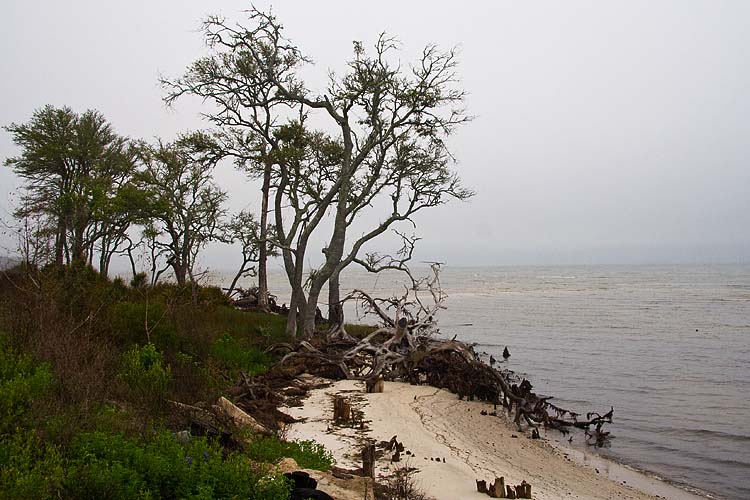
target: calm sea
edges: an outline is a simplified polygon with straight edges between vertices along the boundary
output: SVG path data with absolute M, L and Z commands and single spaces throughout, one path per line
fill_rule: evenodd
M 538 393 L 555 396 L 559 405 L 582 411 L 615 408 L 611 447 L 601 450 L 601 454 L 676 482 L 729 498 L 750 499 L 750 265 L 694 265 L 688 266 L 611 266 L 444 268 L 440 279 L 448 295 L 447 310 L 440 313 L 441 332 L 478 344 L 477 349 L 498 357 L 506 345 L 512 354 L 506 366 L 529 377 Z M 353 270 L 342 277 L 342 289 L 363 288 L 384 294 L 400 289 L 401 278 L 395 274 L 377 277 Z M 278 291 L 280 302 L 289 300 L 282 273 L 272 273 L 271 287 Z M 350 306 L 347 319 L 355 322 L 357 311 Z

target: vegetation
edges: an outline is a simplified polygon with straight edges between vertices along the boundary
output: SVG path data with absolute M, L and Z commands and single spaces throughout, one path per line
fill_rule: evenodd
M 174 432 L 183 428 L 165 404 L 166 399 L 189 403 L 217 396 L 237 379 L 240 369 L 252 374 L 265 372 L 276 359 L 262 353 L 264 346 L 284 338 L 284 319 L 263 313 L 243 313 L 227 305 L 225 297 L 219 290 L 200 289 L 198 305 L 193 303 L 189 290 L 165 283 L 146 292 L 101 277 L 97 272 L 59 273 L 56 269 L 36 270 L 19 266 L 0 275 L 0 332 L 0 379 L 0 499 L 38 498 L 197 499 L 241 498 L 246 499 L 288 499 L 291 486 L 269 466 L 285 456 L 294 457 L 301 466 L 326 470 L 332 465 L 331 455 L 313 442 L 285 442 L 275 436 L 255 439 L 244 449 L 228 451 L 211 438 L 193 436 L 187 443 L 176 439 Z
M 222 205 L 227 195 L 215 185 L 212 176 L 214 162 L 197 157 L 194 153 L 196 141 L 200 141 L 200 134 L 184 136 L 169 145 L 159 140 L 155 146 L 141 145 L 139 152 L 141 167 L 136 174 L 138 187 L 150 198 L 146 209 L 149 214 L 146 232 L 152 257 L 152 283 L 157 282 L 158 278 L 167 268 L 171 268 L 178 285 L 185 285 L 188 281 L 196 283 L 195 264 L 198 254 L 208 242 L 223 238 L 224 231 L 222 219 L 224 215 Z M 158 260 L 164 260 L 165 267 L 158 269 Z
M 316 93 L 307 89 L 300 70 L 311 61 L 284 34 L 282 24 L 271 14 L 250 8 L 246 25 L 230 23 L 214 15 L 205 20 L 203 30 L 210 52 L 190 65 L 182 77 L 163 80 L 168 104 L 185 95 L 195 95 L 216 106 L 208 118 L 218 128 L 213 143 L 204 146 L 217 157 L 231 157 L 239 165 L 271 182 L 269 193 L 264 183 L 263 201 L 266 205 L 272 196 L 275 220 L 275 243 L 281 251 L 292 292 L 290 309 L 302 317 L 304 333 L 309 336 L 315 331 L 315 315 L 321 289 L 328 282 L 333 317 L 342 322 L 338 282 L 340 271 L 356 260 L 365 245 L 398 224 L 408 222 L 418 211 L 443 204 L 451 199 L 467 200 L 473 193 L 462 186 L 458 175 L 449 168 L 453 158 L 445 142 L 456 127 L 470 120 L 463 109 L 464 92 L 458 85 L 456 53 L 428 45 L 414 64 L 405 67 L 398 58 L 398 41 L 382 34 L 369 52 L 360 41 L 353 42 L 353 54 L 343 74 L 330 73 L 326 90 Z M 331 213 L 332 225 L 324 250 L 324 263 L 309 274 L 307 290 L 303 287 L 307 250 L 313 234 L 328 230 L 321 222 Z M 363 213 L 380 204 L 387 207 L 376 225 L 353 239 L 347 229 Z M 296 314 L 288 315 L 288 334 L 296 334 Z M 321 130 L 311 130 L 307 123 L 315 121 L 326 124 Z
M 35 234 L 45 236 L 50 242 L 49 253 L 38 258 L 50 259 L 59 266 L 65 263 L 91 263 L 97 247 L 100 251 L 99 267 L 105 275 L 112 255 L 135 213 L 130 206 L 133 194 L 129 180 L 133 170 L 133 149 L 126 139 L 116 134 L 111 126 L 99 112 L 90 110 L 80 115 L 67 107 L 57 108 L 48 105 L 36 111 L 28 124 L 12 124 L 7 127 L 15 143 L 23 148 L 21 155 L 7 159 L 5 163 L 26 181 L 24 195 L 16 213 L 18 217 L 37 217 L 38 226 L 34 228 Z
M 272 343 L 289 341 L 301 331 L 307 336 L 315 335 L 319 296 L 324 285 L 329 284 L 329 319 L 344 331 L 338 275 L 352 262 L 376 272 L 383 259 L 361 256 L 366 245 L 385 232 L 411 220 L 418 211 L 472 196 L 452 169 L 446 138 L 468 118 L 462 108 L 464 93 L 457 85 L 455 53 L 428 46 L 412 67 L 401 66 L 395 40 L 382 35 L 370 52 L 358 41 L 346 71 L 318 95 L 307 90 L 298 72 L 309 60 L 282 35 L 282 26 L 271 14 L 250 9 L 247 26 L 232 26 L 213 16 L 203 23 L 209 53 L 188 67 L 183 77 L 163 81 L 168 104 L 187 94 L 199 96 L 215 108 L 208 116 L 214 130 L 184 133 L 172 141 L 157 138 L 151 143 L 121 136 L 101 113 L 47 105 L 35 111 L 28 122 L 4 127 L 21 152 L 3 162 L 22 179 L 20 202 L 14 213 L 20 264 L 0 276 L 0 370 L 0 498 L 287 498 L 290 485 L 268 469 L 267 463 L 290 455 L 303 467 L 330 469 L 333 457 L 314 442 L 287 442 L 274 437 L 251 439 L 244 449 L 225 449 L 209 438 L 177 439 L 173 433 L 186 427 L 170 410 L 170 402 L 190 404 L 215 398 L 239 378 L 264 374 L 276 360 L 264 350 Z M 225 206 L 227 195 L 212 178 L 215 168 L 227 158 L 262 183 L 259 217 L 247 209 L 229 217 Z M 199 257 L 210 242 L 240 244 L 242 263 L 228 291 L 202 285 Z M 266 262 L 280 254 L 292 289 L 290 310 L 286 317 L 266 314 L 269 304 Z M 237 311 L 230 298 L 240 279 L 258 275 L 258 312 Z M 361 214 L 385 206 L 377 224 L 352 239 L 349 228 Z M 308 271 L 311 241 L 327 240 L 321 266 Z M 117 255 L 128 259 L 132 278 L 110 278 L 110 268 Z M 411 251 L 402 254 L 401 265 L 410 257 L 416 237 L 403 236 Z M 352 329 L 363 337 L 370 329 Z
M 284 457 L 290 457 L 294 459 L 301 468 L 313 469 L 325 471 L 329 470 L 333 464 L 333 457 L 323 446 L 313 441 L 295 441 L 289 442 L 281 440 L 275 436 L 271 436 L 254 440 L 247 448 L 247 454 L 255 460 L 266 462 L 275 462 Z
M 244 371 L 247 374 L 252 376 L 261 374 L 265 372 L 270 358 L 256 347 L 249 345 L 249 342 L 236 339 L 229 334 L 225 334 L 219 338 L 213 343 L 211 351 L 212 356 L 221 361 L 226 367 Z

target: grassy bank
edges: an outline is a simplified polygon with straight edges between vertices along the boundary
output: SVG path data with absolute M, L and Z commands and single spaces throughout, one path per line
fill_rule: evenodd
M 266 346 L 284 340 L 284 317 L 234 310 L 217 288 L 200 288 L 195 301 L 191 290 L 169 285 L 134 288 L 119 280 L 108 281 L 89 269 L 37 271 L 17 268 L 0 274 L 0 498 L 183 498 L 198 499 L 227 498 L 288 499 L 290 486 L 267 465 L 289 455 L 306 467 L 324 469 L 331 466 L 330 455 L 313 443 L 284 442 L 276 437 L 258 439 L 243 449 L 228 451 L 208 437 L 196 437 L 182 443 L 173 434 L 185 425 L 173 415 L 165 401 L 172 400 L 190 404 L 215 398 L 236 381 L 241 370 L 251 375 L 264 373 L 276 359 L 263 353 Z

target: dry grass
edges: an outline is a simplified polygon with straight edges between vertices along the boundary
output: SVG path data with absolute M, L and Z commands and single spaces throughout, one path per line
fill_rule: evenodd
M 417 485 L 413 476 L 418 470 L 409 466 L 408 462 L 397 468 L 388 476 L 378 483 L 375 487 L 375 500 L 432 500 L 434 499 L 422 491 Z

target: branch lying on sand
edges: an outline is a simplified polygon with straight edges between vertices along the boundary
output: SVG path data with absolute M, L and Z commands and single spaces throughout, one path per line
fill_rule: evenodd
M 586 429 L 587 443 L 602 446 L 610 434 L 601 430 L 603 425 L 612 422 L 613 409 L 604 414 L 590 413 L 582 420 L 579 414 L 558 406 L 550 402 L 551 397 L 538 395 L 532 391 L 532 384 L 509 370 L 501 370 L 483 362 L 471 345 L 455 340 L 437 339 L 434 334 L 437 330 L 434 315 L 442 307 L 446 296 L 439 288 L 439 264 L 432 264 L 432 277 L 422 280 L 412 279 L 412 287 L 407 287 L 404 296 L 388 299 L 377 299 L 362 291 L 354 291 L 347 299 L 357 300 L 381 321 L 383 326 L 360 340 L 338 336 L 321 337 L 291 345 L 277 346 L 288 351 L 276 369 L 298 374 L 305 372 L 333 379 L 358 379 L 371 383 L 377 379 L 395 380 L 447 389 L 462 398 L 477 399 L 504 406 L 520 430 L 523 422 L 535 428 L 541 425 L 567 433 L 570 428 Z M 431 307 L 418 297 L 425 287 L 433 301 Z

